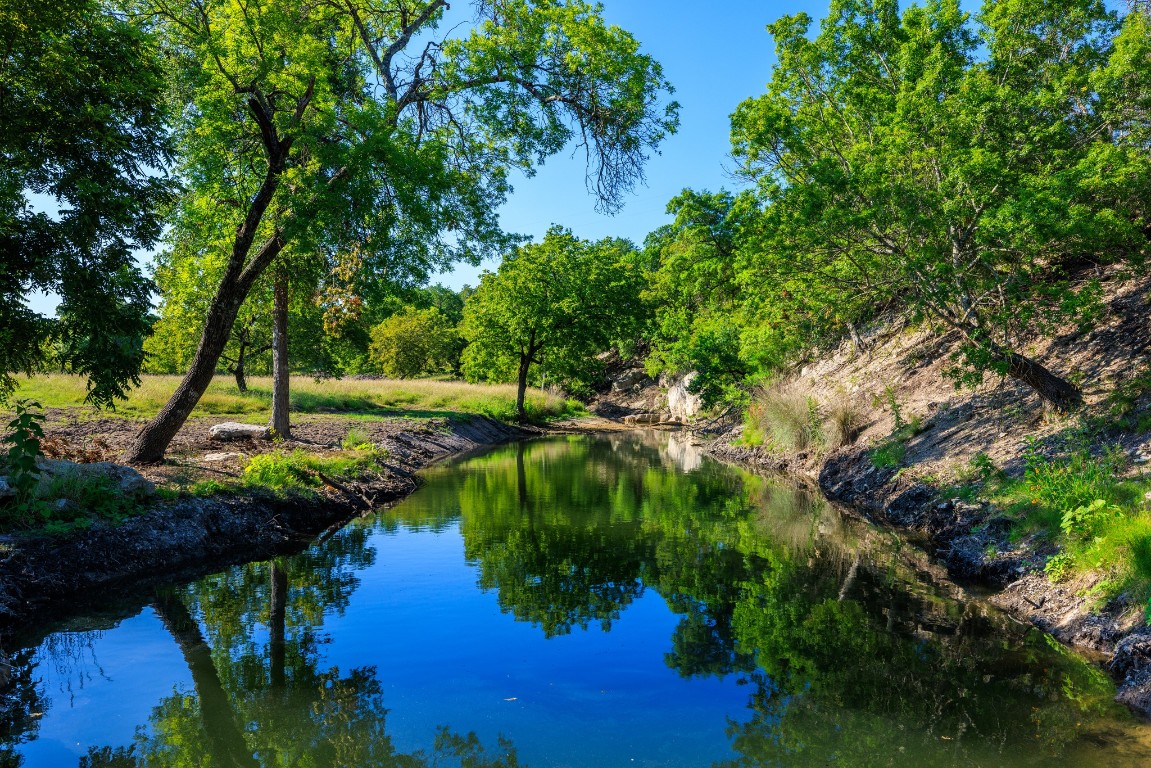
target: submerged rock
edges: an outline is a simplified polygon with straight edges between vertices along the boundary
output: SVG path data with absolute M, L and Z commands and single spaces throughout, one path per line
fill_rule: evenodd
M 222 441 L 242 440 L 251 439 L 265 440 L 270 438 L 270 430 L 266 425 L 246 424 L 235 422 L 227 422 L 211 427 L 209 431 L 210 437 L 215 440 Z

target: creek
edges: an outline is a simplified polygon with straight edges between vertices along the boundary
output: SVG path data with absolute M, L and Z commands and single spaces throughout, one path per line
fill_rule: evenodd
M 299 555 L 246 565 L 159 591 L 145 605 L 112 605 L 43 629 L 12 657 L 14 682 L 0 711 L 0 766 L 352 768 L 384 766 L 828 766 L 1136 766 L 1151 760 L 1151 729 L 1112 701 L 1115 688 L 1101 668 L 949 584 L 921 552 L 788 484 L 711 461 L 673 434 L 553 437 L 509 445 L 430 467 L 421 488 L 395 507 L 355 521 Z

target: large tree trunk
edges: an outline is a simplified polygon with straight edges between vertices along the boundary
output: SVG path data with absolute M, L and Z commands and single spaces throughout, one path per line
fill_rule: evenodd
M 290 396 L 288 349 L 288 281 L 285 275 L 281 274 L 276 277 L 274 289 L 273 332 L 273 391 L 271 425 L 275 435 L 283 439 L 291 439 L 290 427 L 289 400 Z
M 1006 362 L 1008 375 L 1017 380 L 1033 388 L 1042 400 L 1059 412 L 1068 413 L 1084 405 L 1081 390 L 1070 382 L 1052 372 L 1036 361 L 1017 353 L 1005 350 L 998 350 L 1002 355 L 1002 360 Z
M 125 455 L 125 460 L 131 463 L 156 463 L 162 460 L 167 447 L 196 405 L 214 376 L 221 355 L 229 339 L 231 329 L 246 294 L 237 285 L 224 282 L 221 286 L 209 310 L 199 346 L 190 368 L 173 395 L 152 421 L 142 429 Z

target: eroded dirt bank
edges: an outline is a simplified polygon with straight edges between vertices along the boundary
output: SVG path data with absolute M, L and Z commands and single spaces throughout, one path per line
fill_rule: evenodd
M 203 497 L 186 497 L 153 503 L 142 513 L 116 525 L 98 523 L 88 529 L 58 536 L 0 536 L 0 633 L 6 640 L 34 623 L 109 599 L 148 593 L 160 584 L 205 575 L 230 565 L 298 551 L 329 530 L 339 527 L 354 515 L 400 500 L 419 485 L 412 473 L 434 461 L 487 446 L 530 436 L 530 432 L 482 417 L 462 419 L 392 420 L 363 425 L 378 446 L 388 451 L 380 472 L 359 482 L 324 488 L 315 498 L 276 495 L 256 489 Z M 203 473 L 205 468 L 191 459 L 206 446 L 188 439 L 180 461 L 148 471 L 155 480 L 183 472 Z M 312 449 L 329 448 L 319 422 L 298 431 Z M 209 472 L 227 475 L 230 459 L 208 461 Z M 212 448 L 239 457 L 247 445 Z M 346 424 L 330 428 L 336 446 L 347 429 Z M 49 433 L 67 434 L 66 429 Z

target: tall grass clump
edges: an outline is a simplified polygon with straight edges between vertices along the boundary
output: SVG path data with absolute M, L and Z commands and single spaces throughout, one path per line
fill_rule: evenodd
M 832 449 L 851 444 L 857 438 L 863 421 L 861 412 L 855 403 L 846 398 L 841 398 L 828 405 L 821 404 L 817 398 L 795 386 L 784 385 L 760 390 L 749 405 L 745 434 L 759 436 L 776 448 L 789 451 L 800 451 Z

